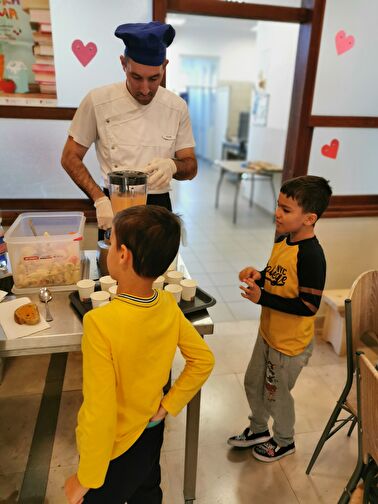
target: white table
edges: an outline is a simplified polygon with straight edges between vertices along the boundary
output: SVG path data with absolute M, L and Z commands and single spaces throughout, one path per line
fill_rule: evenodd
M 276 165 L 259 161 L 254 162 L 250 161 L 243 162 L 239 161 L 216 160 L 214 164 L 220 168 L 220 176 L 216 187 L 215 208 L 219 208 L 219 195 L 221 186 L 225 173 L 229 172 L 235 174 L 237 178 L 235 190 L 233 209 L 233 223 L 235 224 L 237 220 L 237 204 L 240 186 L 243 176 L 251 179 L 251 188 L 249 201 L 249 205 L 251 208 L 253 204 L 254 186 L 255 181 L 268 181 L 271 188 L 274 206 L 276 205 L 276 196 L 273 178 L 275 173 L 282 173 L 283 169 Z
M 4 358 L 15 356 L 63 353 L 81 350 L 82 326 L 81 319 L 71 306 L 68 296 L 69 292 L 54 292 L 50 307 L 54 319 L 50 324 L 50 328 L 30 336 L 7 341 L 0 325 L 0 361 Z M 184 478 L 184 500 L 186 504 L 192 503 L 195 499 L 198 451 L 199 422 L 200 412 L 200 403 L 201 391 L 191 400 L 187 407 Z M 214 325 L 207 311 L 202 311 L 191 314 L 187 317 L 201 336 L 213 333 Z M 96 279 L 98 275 L 95 259 L 96 251 L 86 251 L 85 255 L 90 259 L 90 277 Z M 182 260 L 179 258 L 177 268 L 182 271 L 186 277 L 190 276 Z M 24 294 L 39 305 L 38 294 Z M 44 307 L 40 306 L 43 314 Z M 0 373 L 2 367 L 0 362 Z

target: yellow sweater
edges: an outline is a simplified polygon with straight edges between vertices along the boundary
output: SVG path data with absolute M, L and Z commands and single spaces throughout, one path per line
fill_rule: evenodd
M 84 318 L 82 347 L 83 357 L 83 403 L 79 412 L 76 436 L 80 459 L 77 478 L 84 487 L 94 488 L 102 486 L 110 461 L 128 450 L 142 434 L 152 416 L 157 412 L 160 402 L 170 414 L 177 415 L 198 391 L 211 373 L 214 363 L 213 354 L 201 337 L 182 313 L 172 295 L 163 291 L 156 291 L 151 298 L 137 298 L 121 294 L 108 304 L 87 313 Z M 186 362 L 185 368 L 162 401 L 162 389 L 168 380 L 173 358 L 178 346 Z

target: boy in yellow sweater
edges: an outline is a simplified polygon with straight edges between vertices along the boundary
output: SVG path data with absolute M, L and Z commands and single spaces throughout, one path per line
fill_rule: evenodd
M 133 207 L 118 213 L 114 219 L 107 262 L 109 274 L 118 281 L 117 296 L 108 304 L 88 312 L 83 319 L 83 403 L 79 412 L 76 436 L 80 458 L 78 471 L 66 481 L 65 492 L 70 503 L 139 504 L 160 504 L 162 500 L 159 458 L 163 439 L 164 419 L 167 414 L 177 415 L 199 390 L 210 374 L 214 364 L 214 358 L 207 345 L 185 317 L 170 292 L 152 290 L 152 282 L 168 268 L 177 253 L 180 241 L 181 222 L 178 216 L 161 207 L 150 205 Z M 163 397 L 162 390 L 168 379 L 177 346 L 187 362 L 184 369 L 167 394 Z

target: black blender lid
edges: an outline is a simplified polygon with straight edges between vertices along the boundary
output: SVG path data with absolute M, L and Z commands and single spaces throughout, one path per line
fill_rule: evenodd
M 145 173 L 138 171 L 132 171 L 125 170 L 121 171 L 114 171 L 108 174 L 108 179 L 110 184 L 118 185 L 123 187 L 127 186 L 144 185 L 147 183 L 147 176 Z

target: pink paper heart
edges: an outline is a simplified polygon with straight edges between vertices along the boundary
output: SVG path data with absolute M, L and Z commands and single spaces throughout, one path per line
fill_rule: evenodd
M 322 146 L 321 151 L 322 155 L 333 159 L 336 159 L 338 152 L 339 146 L 339 142 L 337 139 L 333 139 L 330 144 L 326 144 Z
M 336 48 L 338 55 L 340 55 L 354 47 L 355 41 L 354 37 L 352 35 L 346 36 L 345 31 L 341 30 L 336 34 L 335 38 Z
M 94 42 L 90 42 L 86 45 L 79 39 L 75 39 L 72 43 L 71 47 L 72 51 L 79 61 L 84 67 L 89 64 L 92 59 L 93 59 L 97 52 L 97 47 Z

